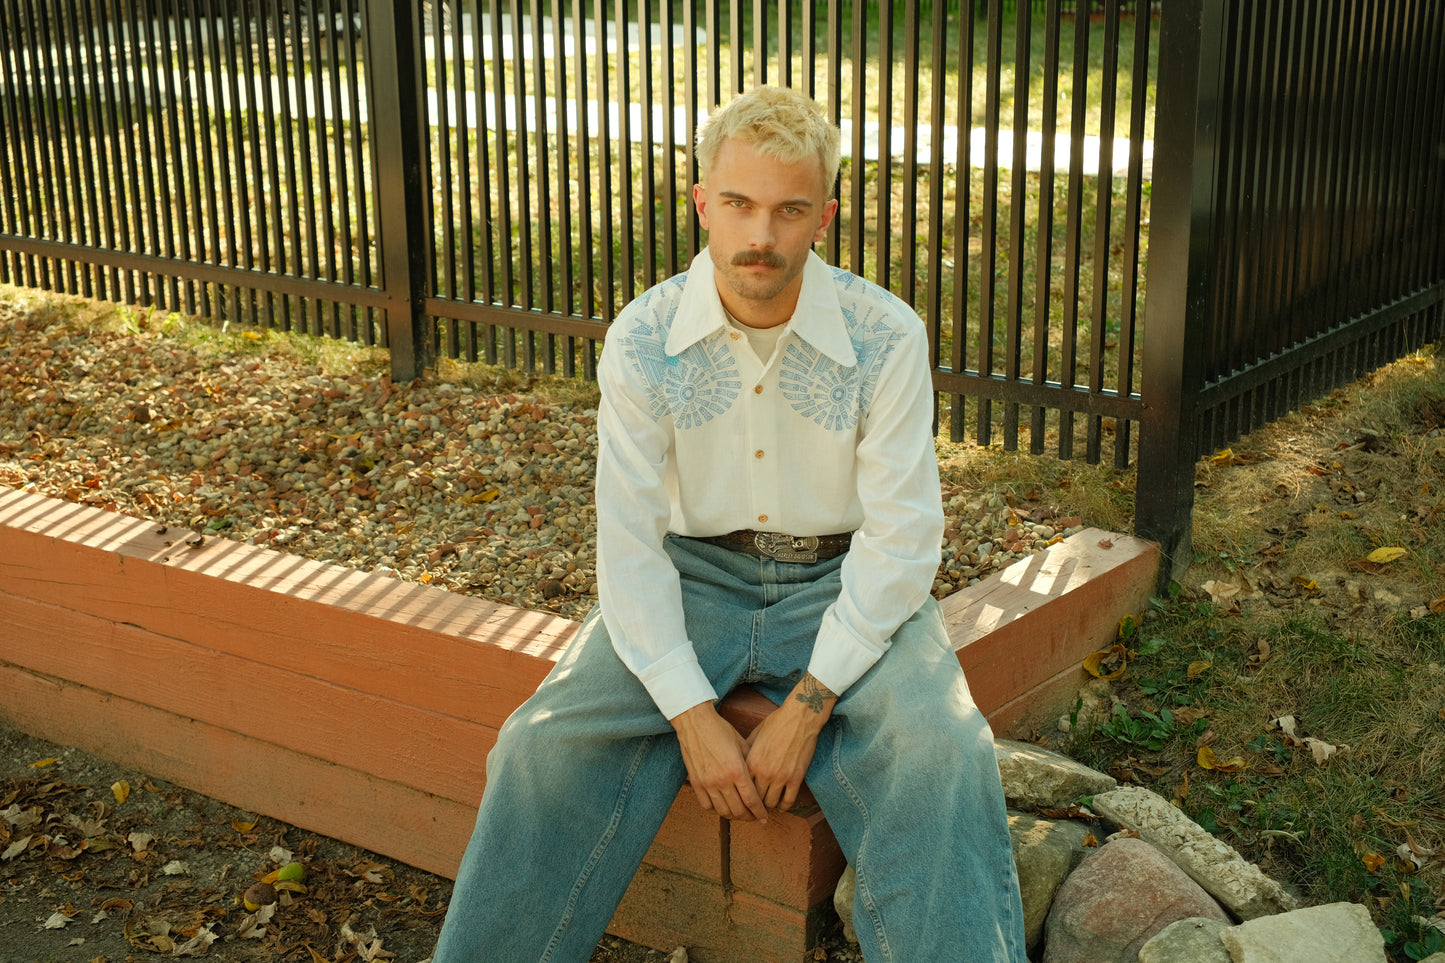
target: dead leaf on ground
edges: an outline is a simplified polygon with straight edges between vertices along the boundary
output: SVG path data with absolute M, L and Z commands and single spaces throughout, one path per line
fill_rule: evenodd
M 1108 648 L 1091 653 L 1083 661 L 1083 668 L 1092 675 L 1103 680 L 1110 681 L 1120 678 L 1126 670 L 1128 653 L 1123 645 L 1116 643 Z
M 1214 604 L 1227 607 L 1232 604 L 1240 592 L 1240 585 L 1233 583 L 1225 582 L 1218 580 L 1205 581 L 1201 586 L 1209 595 Z
M 1377 853 L 1371 852 L 1367 852 L 1360 858 L 1368 871 L 1372 875 L 1376 874 L 1381 867 L 1385 864 L 1385 858 Z
M 1378 564 L 1388 564 L 1408 554 L 1407 550 L 1401 547 L 1382 547 L 1374 550 L 1366 556 L 1366 561 Z
M 1196 756 L 1198 764 L 1204 769 L 1228 773 L 1237 772 L 1249 768 L 1245 760 L 1241 757 L 1237 756 L 1225 761 L 1220 761 L 1212 748 L 1207 745 L 1199 748 Z

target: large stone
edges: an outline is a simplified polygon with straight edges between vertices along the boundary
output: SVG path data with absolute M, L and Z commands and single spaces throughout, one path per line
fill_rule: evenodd
M 1228 924 L 1229 918 L 1211 897 L 1166 856 L 1139 838 L 1121 838 L 1109 843 L 1084 860 L 1057 891 L 1046 925 L 1046 940 L 1043 963 L 1136 963 L 1141 947 L 1172 922 L 1200 916 Z
M 1210 918 L 1190 918 L 1171 923 L 1142 946 L 1138 955 L 1138 963 L 1233 963 L 1221 940 L 1221 934 L 1230 927 L 1224 923 Z
M 1028 814 L 1010 813 L 1008 819 L 1013 855 L 1018 872 L 1023 908 L 1027 949 L 1032 953 L 1042 938 L 1046 919 L 1056 891 L 1072 869 L 1085 855 L 1084 841 L 1088 831 L 1082 824 L 1065 821 L 1044 819 Z
M 858 938 L 852 920 L 853 905 L 856 889 L 856 875 L 852 865 L 847 865 L 844 870 L 835 889 L 834 898 L 834 907 L 843 925 L 844 936 L 849 942 L 856 943 Z
M 1032 812 L 1042 808 L 1064 808 L 1077 802 L 1079 798 L 1113 790 L 1117 784 L 1113 778 L 1057 753 L 1030 744 L 1009 740 L 995 740 L 995 751 L 1006 800 L 1014 808 Z
M 1382 935 L 1372 922 L 1368 910 L 1359 904 L 1335 903 L 1297 910 L 1286 914 L 1263 917 L 1243 923 L 1224 932 L 1220 938 L 1234 963 L 1384 963 L 1387 959 Z
M 1157 793 L 1138 787 L 1125 787 L 1095 796 L 1092 807 L 1097 814 L 1122 827 L 1139 831 L 1140 837 L 1168 856 L 1186 873 L 1240 919 L 1245 920 L 1287 912 L 1298 907 L 1295 898 L 1230 847 L 1199 826 Z

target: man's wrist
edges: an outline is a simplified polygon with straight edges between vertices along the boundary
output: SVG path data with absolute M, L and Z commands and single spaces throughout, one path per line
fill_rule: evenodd
M 825 686 L 809 673 L 796 685 L 788 697 L 787 704 L 808 720 L 816 722 L 819 726 L 828 719 L 838 696 Z

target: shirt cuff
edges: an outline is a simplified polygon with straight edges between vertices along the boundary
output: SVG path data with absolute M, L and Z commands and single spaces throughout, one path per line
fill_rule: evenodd
M 678 660 L 674 665 L 656 664 L 650 668 L 647 675 L 639 677 L 654 702 L 665 717 L 670 720 L 701 703 L 717 701 L 718 696 L 714 688 L 703 672 L 694 654 L 689 652 L 687 658 Z
M 832 693 L 840 696 L 870 669 L 887 652 L 887 647 L 879 649 L 851 636 L 838 625 L 829 626 L 829 620 L 825 615 L 824 624 L 810 658 L 808 672 Z

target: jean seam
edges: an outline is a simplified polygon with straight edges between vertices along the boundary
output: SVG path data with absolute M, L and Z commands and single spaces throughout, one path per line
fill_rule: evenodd
M 627 772 L 611 817 L 607 825 L 584 866 L 568 897 L 563 914 L 538 963 L 547 963 L 551 960 L 573 919 L 583 890 L 617 832 L 634 782 L 654 737 L 646 736 L 642 741 Z
M 871 893 L 867 871 L 860 865 L 862 853 L 870 834 L 871 820 L 866 804 L 844 773 L 841 761 L 841 750 L 842 740 L 835 728 L 831 754 L 832 766 L 835 780 L 859 813 L 861 824 L 858 850 L 853 859 L 855 878 L 855 896 L 862 904 L 867 913 L 871 927 L 884 961 L 893 960 L 893 954 L 888 942 L 881 917 Z

